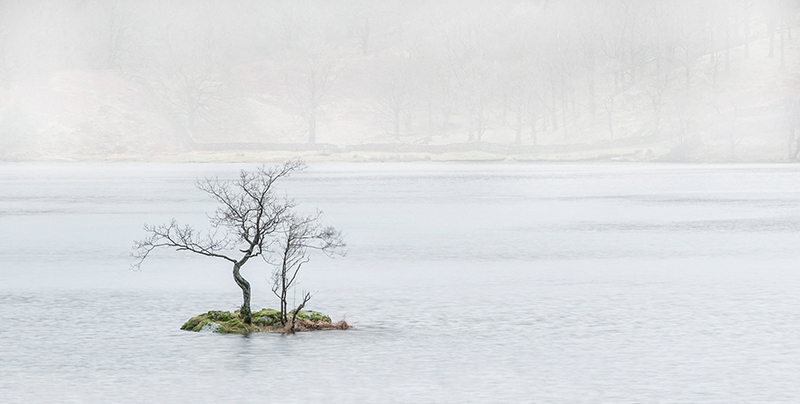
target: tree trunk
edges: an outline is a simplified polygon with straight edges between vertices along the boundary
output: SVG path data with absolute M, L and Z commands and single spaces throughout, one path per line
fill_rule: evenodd
M 660 133 L 661 110 L 661 94 L 659 93 L 653 102 L 654 112 L 655 115 L 654 120 L 654 134 L 657 135 Z
M 595 85 L 594 78 L 590 76 L 588 89 L 589 95 L 589 107 L 591 115 L 593 121 L 596 117 L 596 112 L 595 89 Z
M 552 131 L 554 132 L 558 130 L 558 122 L 556 104 L 556 95 L 555 84 L 551 78 L 551 87 L 552 109 L 551 108 L 552 115 Z
M 286 269 L 284 265 L 281 272 L 280 301 L 280 315 L 281 325 L 285 326 L 287 322 L 287 318 L 288 314 L 287 309 L 287 297 L 286 274 Z
M 744 35 L 745 35 L 744 42 L 744 48 L 745 58 L 749 58 L 749 51 L 750 29 L 750 17 L 748 12 L 745 12 Z
M 784 39 L 784 31 L 785 30 L 781 29 L 780 34 L 780 67 L 781 69 L 785 68 L 785 55 L 784 48 L 785 50 Z
M 596 75 L 595 68 L 595 57 L 593 52 L 590 52 L 587 57 L 588 63 L 587 74 L 588 94 L 589 96 L 588 101 L 588 105 L 593 121 L 596 117 L 596 111 L 595 88 L 595 79 Z
M 726 25 L 725 47 L 725 73 L 729 72 L 730 58 L 730 28 Z
M 610 136 L 610 140 L 613 141 L 614 139 L 614 123 L 613 118 L 614 104 L 614 100 L 613 96 L 606 101 L 604 106 L 607 114 L 607 120 L 609 131 Z
M 296 319 L 299 312 L 303 309 L 310 299 L 311 297 L 309 293 L 305 293 L 303 297 L 303 301 L 292 311 L 292 317 L 290 325 L 289 333 L 294 333 L 295 331 Z
M 562 117 L 563 137 L 564 141 L 566 141 L 568 136 L 567 129 L 567 101 L 563 99 L 562 100 Z
M 768 57 L 772 58 L 774 55 L 774 42 L 775 24 L 771 21 L 770 21 L 768 29 L 769 29 L 769 52 Z
M 181 133 L 187 147 L 191 150 L 196 150 L 198 145 L 194 138 L 195 134 L 196 109 L 191 109 L 186 115 L 186 119 L 185 124 L 181 117 L 177 114 L 174 122 L 179 126 L 176 129 L 183 131 Z
M 361 45 L 362 55 L 365 56 L 368 54 L 369 50 L 370 27 L 369 22 L 369 18 L 365 16 L 364 20 L 363 29 L 361 37 Z
M 561 91 L 562 95 L 561 99 L 562 109 L 562 119 L 563 133 L 563 137 L 566 142 L 567 138 L 567 98 L 566 100 L 567 93 L 564 74 L 561 77 Z
M 393 113 L 394 117 L 394 136 L 396 140 L 400 140 L 400 119 L 401 121 L 400 115 L 400 111 L 399 109 L 395 109 Z
M 403 115 L 405 128 L 406 132 L 405 133 L 413 134 L 414 133 L 413 124 L 413 114 L 411 110 L 407 109 L 405 113 Z
M 246 279 L 242 277 L 240 273 L 241 263 L 235 263 L 233 269 L 233 273 L 234 279 L 237 285 L 242 289 L 243 297 L 243 304 L 240 313 L 243 320 L 245 324 L 251 324 L 251 311 L 250 304 L 251 292 L 251 288 L 249 283 Z
M 656 112 L 656 115 L 654 119 L 654 133 L 655 135 L 659 135 L 660 133 L 660 122 L 661 118 L 660 114 L 660 110 Z
M 482 118 L 478 113 L 475 118 L 474 123 L 475 127 L 476 139 L 479 143 L 480 142 L 484 131 L 482 125 Z
M 427 128 L 426 141 L 429 142 L 432 140 L 432 135 L 434 131 L 433 107 L 432 97 L 434 96 L 431 94 L 428 99 L 427 118 Z
M 688 43 L 687 43 L 685 51 L 685 68 L 686 88 L 688 89 L 690 85 L 691 73 L 691 67 L 690 52 Z
M 580 116 L 580 112 L 578 108 L 578 105 L 576 101 L 575 88 L 571 86 L 570 93 L 570 103 L 572 115 L 572 119 L 573 123 L 577 123 L 578 120 Z
M 309 134 L 308 143 L 313 144 L 316 142 L 316 113 L 315 109 L 311 109 L 308 122 L 309 124 Z

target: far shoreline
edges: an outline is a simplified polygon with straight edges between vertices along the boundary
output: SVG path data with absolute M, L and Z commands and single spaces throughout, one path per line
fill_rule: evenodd
M 657 153 L 649 149 L 597 150 L 596 149 L 556 154 L 506 154 L 472 151 L 433 153 L 399 152 L 395 153 L 381 152 L 357 152 L 327 153 L 313 150 L 299 151 L 199 151 L 151 154 L 104 154 L 60 156 L 29 156 L 0 160 L 0 163 L 95 163 L 103 162 L 116 163 L 276 163 L 292 160 L 300 160 L 310 163 L 416 163 L 420 162 L 445 163 L 584 163 L 699 164 L 724 164 L 728 165 L 753 164 L 793 164 L 799 161 L 775 156 L 764 156 L 757 158 L 716 158 L 709 156 L 682 159 L 672 158 L 662 150 Z

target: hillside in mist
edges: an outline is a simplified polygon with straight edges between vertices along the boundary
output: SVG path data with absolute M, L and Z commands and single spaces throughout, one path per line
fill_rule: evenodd
M 497 2 L 435 1 L 124 1 L 0 2 L 0 160 L 117 159 L 180 161 L 267 159 L 301 156 L 309 160 L 450 159 L 737 161 L 791 161 L 798 156 L 800 137 L 800 0 L 674 1 L 634 2 L 622 0 L 504 1 Z

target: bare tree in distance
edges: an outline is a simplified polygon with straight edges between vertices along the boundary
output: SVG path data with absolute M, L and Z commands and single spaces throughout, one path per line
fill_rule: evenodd
M 800 82 L 795 86 L 799 89 L 793 94 L 787 94 L 784 99 L 783 105 L 784 113 L 783 115 L 785 127 L 787 132 L 788 148 L 788 158 L 792 160 L 796 160 L 800 151 Z
M 152 46 L 141 47 L 140 64 L 135 66 L 127 65 L 124 70 L 128 77 L 143 85 L 150 95 L 153 111 L 166 116 L 189 149 L 197 149 L 201 135 L 240 133 L 244 131 L 242 102 L 243 95 L 232 72 L 234 61 L 229 49 L 233 46 L 230 34 L 217 33 L 224 30 L 224 22 L 217 21 L 203 12 L 193 18 L 201 23 L 194 27 L 181 20 L 181 10 L 173 4 L 173 8 L 166 6 L 158 17 L 163 19 L 163 25 L 153 35 L 157 37 Z
M 154 249 L 161 248 L 173 248 L 177 251 L 187 251 L 204 256 L 219 258 L 227 261 L 233 265 L 233 278 L 238 287 L 242 290 L 243 302 L 240 313 L 244 323 L 251 324 L 251 311 L 250 307 L 251 289 L 250 283 L 241 275 L 240 270 L 251 258 L 263 256 L 274 241 L 273 235 L 279 227 L 286 224 L 286 218 L 292 218 L 288 212 L 295 204 L 290 200 L 281 200 L 276 197 L 274 189 L 275 182 L 305 167 L 303 163 L 296 161 L 291 161 L 279 166 L 271 167 L 262 166 L 251 172 L 242 170 L 237 180 L 222 180 L 218 178 L 199 180 L 195 185 L 221 205 L 210 219 L 210 228 L 204 232 L 188 225 L 182 226 L 174 219 L 169 223 L 156 226 L 144 225 L 147 237 L 134 243 L 133 255 L 137 260 L 133 267 L 138 268 Z
M 11 74 L 14 67 L 10 60 L 9 56 L 6 50 L 8 40 L 7 39 L 7 31 L 4 29 L 2 20 L 0 22 L 0 84 L 3 88 L 8 89 L 10 88 L 10 84 Z
M 124 57 L 131 53 L 133 45 L 136 43 L 133 37 L 138 23 L 132 20 L 130 8 L 137 3 L 117 0 L 107 0 L 100 3 L 99 17 L 100 21 L 98 29 L 100 42 L 98 58 L 100 65 L 107 69 L 119 67 Z
M 501 98 L 504 109 L 503 117 L 506 125 L 515 132 L 514 144 L 522 144 L 522 133 L 526 126 L 530 126 L 530 135 L 533 145 L 537 144 L 536 122 L 538 98 L 542 92 L 536 87 L 538 83 L 536 79 L 540 65 L 540 60 L 536 55 L 535 42 L 528 36 L 518 36 L 512 44 L 513 59 L 498 77 L 498 87 L 502 89 Z M 507 118 L 507 111 L 514 115 L 511 120 Z
M 371 34 L 375 27 L 373 27 L 373 16 L 375 12 L 370 5 L 372 4 L 363 4 L 353 12 L 351 25 L 349 31 L 350 34 L 357 39 L 362 56 L 368 55 L 371 45 Z
M 166 63 L 154 68 L 145 70 L 127 69 L 129 76 L 142 83 L 152 96 L 155 111 L 168 115 L 178 128 L 186 145 L 192 150 L 198 147 L 198 135 L 204 132 L 226 133 L 242 129 L 237 118 L 240 113 L 241 95 L 233 81 L 230 71 L 224 66 L 218 66 L 213 63 L 189 63 L 174 65 Z
M 391 124 L 393 130 L 392 134 L 396 140 L 400 140 L 402 120 L 411 113 L 411 109 L 418 100 L 416 76 L 414 69 L 415 62 L 405 57 L 394 58 L 384 65 L 380 75 L 375 80 L 375 107 L 380 115 Z M 405 129 L 407 133 L 413 131 L 409 124 Z
M 347 32 L 348 36 L 357 42 L 361 56 L 366 56 L 380 51 L 382 46 L 402 35 L 402 21 L 409 9 L 407 2 L 400 0 L 353 0 L 338 3 L 341 9 L 351 9 L 349 16 L 344 19 L 348 27 Z
M 413 50 L 417 57 L 417 68 L 420 73 L 417 79 L 419 83 L 417 94 L 424 110 L 425 120 L 424 129 L 426 142 L 430 142 L 434 134 L 447 135 L 450 124 L 450 118 L 456 108 L 456 79 L 452 74 L 448 61 L 438 57 L 441 52 L 446 52 L 447 45 L 432 41 L 416 43 Z
M 324 226 L 320 224 L 321 211 L 313 215 L 301 215 L 293 213 L 286 215 L 279 225 L 276 232 L 278 240 L 276 248 L 278 256 L 275 270 L 272 276 L 272 291 L 280 299 L 280 317 L 282 325 L 291 324 L 291 331 L 293 331 L 297 313 L 308 303 L 312 295 L 308 292 L 303 292 L 300 304 L 291 311 L 292 315 L 291 321 L 289 321 L 289 292 L 296 286 L 297 276 L 302 266 L 308 262 L 310 250 L 318 250 L 331 257 L 336 254 L 344 255 L 342 249 L 346 246 L 344 242 L 340 231 L 331 226 Z
M 223 127 L 219 120 L 224 119 L 225 111 L 232 108 L 238 98 L 230 82 L 229 74 L 223 70 L 201 70 L 195 71 L 188 69 L 180 68 L 158 81 L 162 96 L 164 100 L 172 106 L 185 132 L 187 141 L 192 147 L 196 147 L 196 137 L 200 124 L 206 124 L 215 127 Z
M 696 59 L 706 51 L 707 40 L 705 36 L 707 33 L 707 28 L 706 21 L 703 19 L 705 10 L 701 7 L 696 12 L 692 12 L 691 2 L 686 1 L 681 5 L 686 11 L 675 14 L 679 20 L 677 35 L 677 44 L 676 49 L 682 49 L 683 57 L 683 68 L 685 71 L 685 85 L 687 89 L 691 87 L 691 80 L 695 73 L 693 70 Z
M 322 112 L 322 105 L 324 99 L 344 68 L 337 58 L 327 54 L 318 45 L 314 44 L 301 51 L 297 59 L 301 66 L 293 84 L 287 75 L 288 84 L 293 90 L 293 94 L 298 110 L 299 115 L 306 125 L 307 142 L 312 144 L 316 142 L 317 136 L 317 126 L 319 117 Z
M 655 65 L 651 71 L 650 79 L 644 81 L 643 91 L 649 98 L 653 111 L 653 134 L 659 134 L 662 129 L 662 121 L 663 109 L 665 101 L 664 97 L 668 92 L 668 87 L 678 75 L 678 66 L 674 56 L 677 46 L 676 29 L 665 22 L 669 21 L 669 13 L 674 11 L 662 5 L 654 5 L 650 11 L 655 22 L 649 29 L 645 45 L 648 49 L 648 53 L 652 58 Z
M 452 74 L 457 84 L 458 94 L 462 100 L 468 128 L 468 141 L 482 141 L 482 137 L 489 127 L 490 112 L 495 95 L 496 71 L 494 64 L 488 54 L 490 46 L 484 43 L 482 34 L 487 31 L 487 26 L 480 19 L 473 16 L 460 30 L 460 35 L 450 39 L 449 47 L 447 56 Z

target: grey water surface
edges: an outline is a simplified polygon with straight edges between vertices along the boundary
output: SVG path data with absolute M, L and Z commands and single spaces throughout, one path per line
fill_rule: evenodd
M 281 192 L 296 198 L 300 209 L 324 211 L 324 220 L 346 232 L 349 253 L 343 258 L 314 257 L 302 274 L 301 289 L 317 292 L 309 306 L 356 325 L 352 330 L 285 335 L 269 334 L 244 336 L 185 332 L 178 329 L 187 318 L 211 309 L 235 310 L 241 298 L 226 262 L 169 251 L 158 251 L 137 271 L 130 270 L 132 240 L 143 237 L 142 224 L 177 220 L 202 226 L 215 204 L 192 184 L 198 176 L 234 177 L 245 164 L 188 164 L 21 163 L 0 165 L 0 403 L 174 403 L 178 402 L 371 403 L 735 403 L 800 402 L 800 167 L 793 165 L 453 164 L 313 164 L 284 183 Z M 253 308 L 276 306 L 268 287 L 269 266 L 256 262 L 243 273 L 255 285 Z

